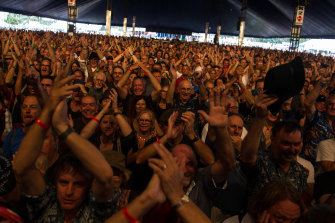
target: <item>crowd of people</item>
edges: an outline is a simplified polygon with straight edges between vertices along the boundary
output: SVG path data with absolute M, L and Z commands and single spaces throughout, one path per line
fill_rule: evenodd
M 1 42 L 0 95 L 0 132 L 1 136 L 0 177 L 0 219 L 10 222 L 151 222 L 223 222 L 227 223 L 335 222 L 335 142 L 333 125 L 335 116 L 335 59 L 320 55 L 274 50 L 171 40 L 173 41 L 87 34 L 76 34 L 71 37 L 64 33 L 2 29 L 0 33 Z M 269 83 L 268 78 L 275 72 L 279 79 Z M 288 98 L 281 97 L 288 92 L 293 93 Z M 277 91 L 273 90 L 277 82 Z

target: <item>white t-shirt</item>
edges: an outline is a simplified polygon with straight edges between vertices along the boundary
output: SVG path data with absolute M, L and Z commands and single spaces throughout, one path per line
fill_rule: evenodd
M 238 223 L 240 222 L 238 216 L 239 215 L 234 215 L 236 216 L 233 216 L 223 221 L 223 223 Z M 251 216 L 250 216 L 248 212 L 245 216 L 243 216 L 241 223 L 253 223 L 255 222 Z
M 335 139 L 331 138 L 333 139 L 329 139 L 321 141 L 318 145 L 317 150 L 317 156 L 316 161 L 319 162 L 324 161 L 328 161 L 335 162 Z M 323 170 L 322 171 L 323 173 Z
M 335 139 L 326 139 L 328 140 L 324 140 L 319 143 L 317 149 L 317 156 L 316 160 L 317 162 L 324 161 L 331 161 L 335 162 Z
M 298 156 L 297 158 L 297 162 L 302 165 L 305 169 L 307 169 L 309 173 L 308 174 L 307 183 L 315 183 L 315 175 L 314 168 L 311 162 Z

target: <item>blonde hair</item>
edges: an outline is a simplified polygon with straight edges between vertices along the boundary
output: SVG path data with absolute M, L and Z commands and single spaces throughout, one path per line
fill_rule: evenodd
M 147 109 L 143 109 L 145 110 L 139 112 L 136 116 L 133 122 L 133 124 L 135 131 L 138 131 L 139 129 L 139 120 L 142 115 L 146 113 L 150 115 L 151 117 L 151 127 L 150 131 L 156 131 L 154 123 L 156 120 L 156 118 L 154 114 L 151 110 Z

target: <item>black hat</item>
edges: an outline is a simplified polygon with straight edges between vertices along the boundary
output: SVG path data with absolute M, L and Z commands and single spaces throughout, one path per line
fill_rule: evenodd
M 305 73 L 303 63 L 301 57 L 296 57 L 295 59 L 286 64 L 281 65 L 273 68 L 268 71 L 264 81 L 264 92 L 270 95 L 272 94 L 277 96 L 278 100 L 273 104 L 269 106 L 270 112 L 275 116 L 279 111 L 283 102 L 292 97 L 300 93 L 304 85 L 305 77 Z
M 98 59 L 99 61 L 99 57 L 97 53 L 96 52 L 92 52 L 89 57 L 89 60 L 94 59 Z

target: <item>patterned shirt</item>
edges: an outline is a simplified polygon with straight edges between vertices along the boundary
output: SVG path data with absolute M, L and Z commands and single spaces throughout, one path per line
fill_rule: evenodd
M 259 154 L 256 163 L 255 168 L 251 175 L 248 176 L 248 180 L 252 187 L 252 192 L 258 191 L 267 183 L 276 180 L 283 179 L 289 182 L 301 193 L 307 186 L 307 181 L 308 173 L 305 168 L 296 161 L 295 160 L 291 162 L 288 172 L 286 174 L 283 170 L 279 165 L 273 158 L 271 154 L 271 148 L 269 151 L 265 151 Z
M 55 186 L 47 185 L 45 191 L 41 195 L 37 196 L 23 195 L 26 201 L 29 218 L 31 222 L 38 223 L 61 223 L 65 222 L 64 216 L 60 206 L 57 200 L 57 194 Z M 94 198 L 92 193 L 90 193 L 86 200 L 83 203 L 80 208 L 77 215 L 71 222 L 74 223 L 83 223 L 81 222 L 90 223 L 103 222 L 117 211 L 117 202 L 119 193 L 115 193 L 114 197 L 111 201 L 103 202 L 99 202 Z
M 11 114 L 7 108 L 5 111 L 5 126 L 4 131 L 5 133 L 9 133 L 12 129 L 12 118 Z
M 326 114 L 316 111 L 313 115 L 309 123 L 310 127 L 310 128 L 307 135 L 306 136 L 306 143 L 305 147 L 304 154 L 308 160 L 310 160 L 314 165 L 316 160 L 317 152 L 317 147 L 320 141 L 328 139 L 333 138 L 335 137 L 335 135 L 329 120 L 326 115 Z

